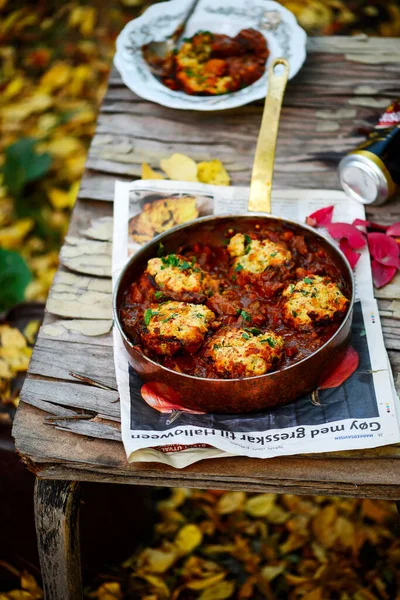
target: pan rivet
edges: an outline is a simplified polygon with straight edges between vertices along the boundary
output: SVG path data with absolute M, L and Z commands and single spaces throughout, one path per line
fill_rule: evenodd
M 230 228 L 231 229 L 228 229 L 227 233 L 229 236 L 233 236 L 234 232 L 234 229 Z
M 261 228 L 261 226 L 258 222 L 256 225 L 255 223 L 255 228 L 256 230 L 260 230 Z

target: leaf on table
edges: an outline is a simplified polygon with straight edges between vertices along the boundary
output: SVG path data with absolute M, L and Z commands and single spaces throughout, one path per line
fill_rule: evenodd
M 217 159 L 209 161 L 205 161 L 198 163 L 197 168 L 197 176 L 199 181 L 206 184 L 218 185 L 222 186 L 226 186 L 230 185 L 230 178 L 222 162 Z
M 154 170 L 152 168 L 148 163 L 142 163 L 141 168 L 141 179 L 146 180 L 164 180 L 164 178 L 162 174 L 157 172 Z
M 22 256 L 16 252 L 0 248 L 0 311 L 3 311 L 12 306 L 24 300 L 25 290 L 32 277 L 31 272 Z
M 197 173 L 197 164 L 193 159 L 183 154 L 175 153 L 168 158 L 160 160 L 160 164 L 161 168 L 171 180 L 177 180 L 191 182 L 198 182 Z

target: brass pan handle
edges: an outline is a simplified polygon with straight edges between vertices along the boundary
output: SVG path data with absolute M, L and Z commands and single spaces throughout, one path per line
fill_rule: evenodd
M 286 59 L 282 58 L 277 58 L 270 64 L 268 75 L 268 89 L 263 112 L 261 125 L 258 137 L 254 162 L 251 180 L 249 201 L 248 206 L 248 211 L 271 213 L 271 195 L 274 164 L 276 143 L 279 124 L 279 119 L 283 97 L 289 74 L 289 65 Z M 279 70 L 278 65 L 283 65 Z

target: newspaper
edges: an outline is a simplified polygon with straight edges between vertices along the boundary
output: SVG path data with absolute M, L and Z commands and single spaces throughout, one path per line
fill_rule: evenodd
M 183 411 L 159 412 L 147 404 L 141 394 L 142 383 L 128 363 L 127 356 L 118 330 L 114 326 L 114 358 L 121 403 L 122 438 L 129 462 L 162 462 L 180 469 L 202 459 L 236 455 L 263 458 L 287 455 L 369 448 L 400 442 L 398 403 L 390 367 L 384 345 L 377 304 L 374 298 L 368 249 L 364 247 L 356 267 L 356 299 L 350 343 L 359 353 L 359 367 L 340 387 L 320 390 L 318 404 L 310 393 L 287 405 L 256 413 L 235 415 L 221 414 L 193 414 Z M 211 214 L 238 214 L 246 212 L 249 189 L 244 187 L 224 187 L 173 181 L 141 181 L 130 183 L 116 182 L 114 207 L 113 284 L 130 256 L 143 244 L 165 229 L 179 223 L 183 216 L 190 218 Z M 272 195 L 273 215 L 304 223 L 306 216 L 320 208 L 334 204 L 334 221 L 352 222 L 356 218 L 365 219 L 363 206 L 339 191 L 313 190 L 275 190 Z

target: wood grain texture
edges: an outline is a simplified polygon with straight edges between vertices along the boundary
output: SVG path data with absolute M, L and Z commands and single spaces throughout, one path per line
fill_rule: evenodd
M 35 509 L 35 521 L 41 570 L 45 600 L 78 600 L 83 597 L 80 558 L 79 531 L 79 483 L 68 481 L 54 481 L 36 480 L 34 497 Z
M 102 390 L 77 381 L 70 373 L 75 371 L 116 389 L 112 350 L 112 336 L 108 329 L 111 319 L 111 282 L 109 278 L 111 202 L 116 178 L 129 180 L 139 175 L 142 160 L 158 168 L 160 159 L 175 151 L 187 153 L 197 160 L 219 158 L 224 161 L 234 184 L 248 184 L 262 109 L 262 102 L 223 112 L 201 113 L 174 110 L 144 101 L 124 86 L 117 71 L 113 68 L 99 116 L 97 130 L 91 146 L 77 204 L 73 212 L 67 242 L 61 254 L 62 266 L 58 272 L 49 296 L 45 320 L 37 341 L 13 430 L 18 451 L 30 468 L 41 477 L 158 485 L 177 485 L 301 493 L 316 493 L 400 498 L 400 448 L 396 446 L 353 452 L 287 457 L 265 461 L 241 458 L 203 461 L 180 472 L 162 465 L 147 464 L 129 465 L 120 442 L 118 392 L 111 390 Z M 372 125 L 391 98 L 399 95 L 400 40 L 359 37 L 351 38 L 311 38 L 308 44 L 309 55 L 303 69 L 288 85 L 280 126 L 274 187 L 338 189 L 337 164 L 342 155 L 363 139 L 362 130 Z M 384 335 L 396 383 L 400 389 L 400 279 L 398 275 L 393 282 L 377 292 Z M 367 212 L 373 220 L 389 223 L 400 219 L 400 200 L 394 200 L 381 207 L 370 207 Z M 75 418 L 82 413 L 93 416 L 90 420 Z M 51 422 L 43 420 L 50 415 L 54 417 Z

